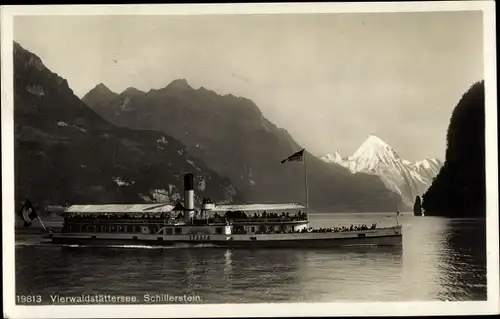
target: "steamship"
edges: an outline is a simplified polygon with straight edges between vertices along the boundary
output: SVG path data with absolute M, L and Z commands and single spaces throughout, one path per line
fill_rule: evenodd
M 274 204 L 216 205 L 206 197 L 199 208 L 195 208 L 194 193 L 194 175 L 189 173 L 184 175 L 184 206 L 180 202 L 174 206 L 166 204 L 98 205 L 74 205 L 65 207 L 58 212 L 65 219 L 62 228 L 56 232 L 50 232 L 44 236 L 52 243 L 75 245 L 121 245 L 195 247 L 290 247 L 309 247 L 307 248 L 361 245 L 402 246 L 402 228 L 399 224 L 389 227 L 379 227 L 375 224 L 369 226 L 365 225 L 347 227 L 343 226 L 317 229 L 310 227 L 306 206 L 294 203 Z

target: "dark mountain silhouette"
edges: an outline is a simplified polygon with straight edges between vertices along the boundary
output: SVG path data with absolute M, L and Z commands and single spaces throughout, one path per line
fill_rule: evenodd
M 422 216 L 421 198 L 420 196 L 416 196 L 413 208 L 414 216 Z
M 108 87 L 101 83 L 94 88 L 96 94 L 94 95 L 96 99 L 93 103 L 107 103 L 113 100 L 119 96 L 118 94 L 111 91 Z
M 152 201 L 174 201 L 181 197 L 183 186 L 182 173 L 189 171 L 194 172 L 198 179 L 197 193 L 201 198 L 209 197 L 222 201 L 232 201 L 238 194 L 229 181 L 208 168 L 201 160 L 193 158 L 182 143 L 163 133 L 151 131 L 140 131 L 117 127 L 104 120 L 73 94 L 66 81 L 45 67 L 39 57 L 14 43 L 14 61 L 15 185 L 16 211 L 26 198 L 39 205 L 54 204 L 64 204 L 66 200 L 71 204 L 100 203 L 136 203 Z M 96 87 L 100 101 L 111 100 L 117 95 L 102 85 Z
M 422 206 L 426 215 L 435 215 L 455 217 L 485 217 L 486 209 L 485 158 L 485 101 L 484 80 L 474 84 L 461 98 L 453 112 L 447 134 L 447 145 L 445 162 L 428 191 L 424 194 Z
M 89 92 L 83 97 L 83 101 L 104 118 L 116 125 L 133 129 L 149 129 L 160 130 L 184 143 L 190 153 L 201 159 L 222 176 L 227 176 L 231 181 L 244 195 L 247 202 L 304 202 L 304 176 L 303 165 L 296 162 L 281 164 L 281 160 L 301 149 L 286 130 L 279 128 L 264 117 L 261 111 L 251 100 L 229 94 L 223 96 L 205 88 L 193 89 L 184 78 L 172 82 L 164 88 L 150 91 L 144 94 L 130 94 L 129 90 L 115 96 L 114 100 L 109 101 L 110 94 L 105 92 L 106 98 L 102 97 L 101 90 L 97 87 Z M 332 211 L 394 211 L 399 196 L 386 189 L 378 177 L 360 173 L 353 175 L 346 169 L 337 165 L 329 165 L 306 152 L 308 174 L 310 207 L 317 210 Z

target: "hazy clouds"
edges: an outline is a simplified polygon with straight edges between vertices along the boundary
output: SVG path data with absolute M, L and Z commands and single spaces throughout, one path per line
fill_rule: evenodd
M 14 21 L 14 39 L 24 47 L 40 56 L 47 67 L 68 80 L 70 86 L 79 97 L 101 82 L 118 93 L 131 86 L 144 90 L 164 87 L 173 79 L 184 78 L 195 88 L 203 86 L 223 94 L 230 93 L 251 98 L 269 119 L 279 126 L 287 129 L 298 142 L 317 155 L 338 150 L 344 155 L 351 155 L 369 134 L 375 134 L 393 146 L 400 155 L 410 160 L 444 156 L 446 130 L 452 110 L 462 95 L 472 83 L 483 78 L 483 40 L 481 12 L 463 12 L 289 15 L 189 16 L 86 16 L 60 16 L 16 17 Z

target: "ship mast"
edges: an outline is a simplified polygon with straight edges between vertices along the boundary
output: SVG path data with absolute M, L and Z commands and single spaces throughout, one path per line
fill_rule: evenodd
M 308 180 L 307 167 L 306 158 L 306 154 L 304 151 L 303 158 L 304 171 L 305 187 L 305 201 L 306 213 L 308 210 Z
M 306 154 L 305 149 L 303 149 L 293 154 L 280 162 L 283 164 L 284 163 L 295 161 L 301 162 L 304 166 L 304 174 L 305 194 L 305 207 L 307 212 L 308 206 L 308 176 L 307 171 Z

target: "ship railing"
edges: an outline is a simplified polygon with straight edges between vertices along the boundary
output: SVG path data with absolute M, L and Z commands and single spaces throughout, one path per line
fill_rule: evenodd
M 248 231 L 244 230 L 234 230 L 233 229 L 232 234 L 238 235 L 243 234 L 254 234 L 258 235 L 265 234 L 296 234 L 309 232 L 306 229 L 302 230 L 292 230 L 288 229 L 290 230 L 266 230 L 264 231 L 260 230 L 253 232 Z
M 244 224 L 266 223 L 274 223 L 295 222 L 308 222 L 307 218 L 265 218 L 261 217 L 259 218 L 227 218 L 227 220 L 233 223 Z
M 340 226 L 330 227 L 310 228 L 309 227 L 308 232 L 318 233 L 337 232 L 351 232 L 364 231 L 368 231 L 378 229 L 377 227 L 377 223 L 374 223 L 369 226 L 367 225 L 360 225 Z
M 126 219 L 94 219 L 90 218 L 88 219 L 70 219 L 65 221 L 65 222 L 73 224 L 146 224 L 144 225 L 151 224 L 161 224 L 165 223 L 163 218 L 153 219 L 130 219 L 132 218 Z

